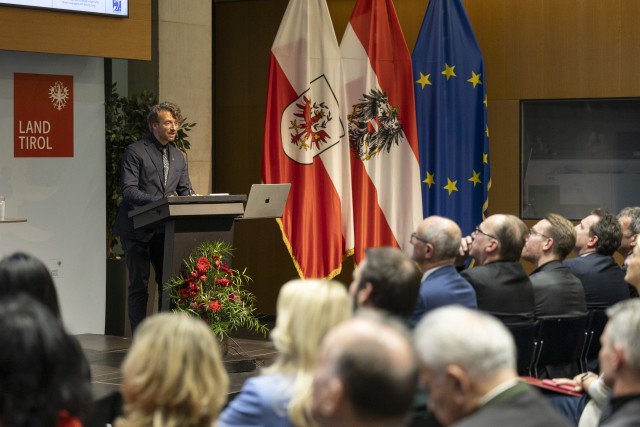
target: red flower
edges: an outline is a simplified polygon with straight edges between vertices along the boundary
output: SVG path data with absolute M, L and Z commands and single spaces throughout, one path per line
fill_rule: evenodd
M 210 311 L 215 312 L 219 311 L 221 309 L 222 305 L 219 300 L 213 300 L 215 301 L 211 301 L 208 306 L 209 306 Z
M 236 299 L 236 295 L 234 294 L 230 294 L 229 296 L 229 300 L 231 301 L 235 301 Z
M 210 265 L 209 260 L 205 257 L 200 257 L 197 262 L 196 264 L 196 268 L 199 276 L 203 275 L 210 269 Z
M 204 303 L 200 303 L 199 306 L 199 310 L 203 312 L 206 311 L 207 307 L 208 306 Z
M 219 269 L 230 275 L 233 275 L 233 271 L 231 269 L 230 270 L 226 264 L 222 264 Z
M 215 283 L 220 285 L 220 286 L 224 288 L 228 286 L 231 282 L 231 280 L 227 279 L 217 279 L 216 278 Z

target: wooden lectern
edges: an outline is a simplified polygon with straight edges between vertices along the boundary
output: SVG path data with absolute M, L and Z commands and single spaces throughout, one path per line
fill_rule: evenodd
M 183 262 L 197 246 L 206 241 L 216 241 L 223 240 L 233 245 L 233 228 L 235 219 L 243 215 L 244 211 L 243 203 L 247 200 L 246 195 L 214 195 L 210 196 L 171 196 L 130 211 L 128 216 L 133 219 L 134 228 L 150 226 L 164 226 L 165 234 L 164 259 L 162 277 L 163 284 L 179 273 Z M 161 297 L 161 311 L 169 311 L 169 293 L 163 290 Z

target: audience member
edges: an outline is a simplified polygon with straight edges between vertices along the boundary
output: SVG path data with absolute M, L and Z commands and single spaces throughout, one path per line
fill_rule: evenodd
M 417 363 L 406 331 L 401 324 L 378 313 L 360 312 L 356 318 L 344 322 L 327 334 L 319 350 L 320 354 L 313 381 L 313 415 L 321 427 L 370 427 L 401 426 L 407 421 L 417 384 Z
M 617 216 L 617 219 L 620 225 L 622 234 L 621 237 L 621 242 L 617 250 L 618 253 L 622 256 L 625 261 L 630 257 L 637 242 L 637 237 L 640 232 L 640 207 L 626 207 L 621 210 Z
M 46 306 L 51 310 L 55 317 L 60 320 L 61 316 L 56 289 L 50 273 L 46 266 L 37 258 L 21 252 L 17 252 L 0 260 L 0 298 L 11 297 L 21 293 L 26 293 Z
M 632 254 L 627 261 L 627 267 L 625 275 L 625 281 L 635 288 L 640 293 L 640 246 L 636 245 L 634 248 Z
M 547 215 L 530 229 L 529 235 L 522 251 L 522 258 L 534 264 L 536 268 L 529 276 L 534 289 L 535 312 L 537 318 L 572 317 L 586 314 L 586 303 L 584 291 L 581 281 L 564 266 L 562 262 L 575 246 L 576 232 L 572 223 L 567 219 L 557 214 L 552 213 Z
M 521 427 L 538 426 L 552 427 L 569 425 L 545 400 L 538 392 L 525 383 L 518 380 L 516 372 L 516 350 L 512 336 L 502 323 L 487 314 L 457 306 L 450 306 L 436 309 L 423 318 L 415 330 L 415 341 L 421 366 L 421 378 L 429 396 L 428 403 L 443 426 L 468 427 L 517 426 Z
M 10 298 L 3 298 L 0 302 L 0 390 L 0 426 L 81 426 L 88 418 L 92 401 L 90 381 L 83 370 L 83 357 L 78 346 L 65 332 L 61 324 L 45 306 L 24 293 Z
M 628 285 L 624 282 L 624 273 L 615 261 L 612 256 L 620 245 L 622 233 L 618 222 L 613 215 L 601 210 L 594 210 L 590 215 L 581 220 L 579 224 L 575 227 L 577 235 L 574 251 L 576 257 L 564 261 L 564 265 L 568 267 L 582 282 L 585 293 L 587 309 L 599 309 L 608 307 L 618 302 L 629 298 L 630 294 Z
M 335 281 L 317 280 L 293 280 L 283 286 L 278 297 L 276 325 L 270 336 L 279 355 L 273 365 L 265 370 L 263 375 L 248 379 L 244 384 L 240 393 L 227 407 L 221 415 L 218 423 L 219 427 L 238 426 L 292 426 L 301 427 L 314 425 L 311 415 L 311 385 L 320 342 L 330 329 L 351 316 L 351 302 L 348 294 L 343 285 Z
M 353 281 L 348 289 L 354 301 L 354 308 L 367 307 L 383 310 L 391 314 L 408 319 L 413 310 L 420 285 L 420 274 L 414 262 L 399 249 L 390 247 L 383 247 L 379 248 L 370 248 L 366 250 L 364 259 L 353 273 Z
M 473 309 L 477 308 L 476 294 L 470 283 L 461 277 L 454 265 L 461 241 L 461 231 L 457 224 L 452 220 L 438 216 L 430 216 L 422 221 L 418 226 L 416 232 L 412 233 L 410 242 L 413 246 L 412 258 L 419 266 L 423 272 L 418 299 L 413 313 L 412 320 L 417 323 L 425 314 L 434 309 L 446 305 L 457 304 Z
M 563 378 L 557 378 L 553 380 L 557 385 L 569 385 L 573 386 L 576 392 L 585 391 L 581 397 L 570 396 L 563 394 L 552 394 L 548 395 L 549 400 L 552 405 L 574 425 L 581 427 L 594 427 L 598 426 L 602 408 L 605 404 L 610 394 L 610 389 L 604 383 L 602 376 L 599 376 L 592 372 L 588 372 L 577 375 L 573 379 Z
M 121 385 L 124 407 L 124 416 L 116 420 L 116 427 L 178 427 L 209 427 L 213 424 L 226 400 L 228 391 L 228 377 L 223 365 L 215 336 L 202 321 L 183 314 L 169 313 L 161 313 L 144 320 L 134 334 L 133 343 L 122 365 L 123 380 Z
M 617 304 L 607 310 L 609 319 L 601 338 L 602 345 L 599 356 L 602 375 L 605 383 L 611 387 L 612 392 L 611 399 L 602 411 L 600 426 L 605 427 L 615 427 L 638 426 L 640 418 L 640 342 L 638 338 L 640 334 L 640 300 L 634 298 Z
M 532 284 L 523 267 L 519 261 L 525 241 L 529 231 L 525 224 L 518 218 L 512 215 L 491 215 L 477 227 L 473 234 L 462 239 L 458 264 L 470 255 L 477 265 L 464 271 L 460 274 L 473 285 L 476 293 L 478 309 L 493 315 L 509 326 L 523 326 L 532 324 L 535 320 L 535 309 Z

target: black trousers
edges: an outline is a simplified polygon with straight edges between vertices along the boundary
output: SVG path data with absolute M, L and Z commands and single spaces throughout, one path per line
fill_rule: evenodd
M 143 242 L 134 240 L 130 240 L 123 237 L 121 239 L 122 246 L 125 254 L 125 259 L 129 276 L 128 299 L 128 312 L 132 334 L 146 316 L 148 297 L 148 286 L 150 271 L 150 266 L 153 265 L 158 289 L 158 311 L 161 307 L 162 297 L 162 280 L 164 249 L 164 233 L 156 233 L 149 242 Z

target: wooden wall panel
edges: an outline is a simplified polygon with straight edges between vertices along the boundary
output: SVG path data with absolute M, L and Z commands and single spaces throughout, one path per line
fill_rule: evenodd
M 640 69 L 640 32 L 636 30 L 640 15 L 640 1 L 629 0 L 463 0 L 470 20 L 484 56 L 489 106 L 492 182 L 490 197 L 490 212 L 519 214 L 519 170 L 520 166 L 519 127 L 519 106 L 522 99 L 600 97 L 640 97 L 640 81 L 636 71 Z M 267 69 L 270 48 L 288 0 L 247 0 L 237 2 L 216 4 L 216 42 L 218 46 L 216 53 L 216 138 L 217 150 L 215 180 L 218 191 L 247 191 L 250 183 L 259 181 Z M 238 263 L 249 267 L 261 287 L 259 307 L 262 312 L 273 314 L 278 287 L 295 272 L 275 224 L 255 224 L 238 227 Z M 413 49 L 428 3 L 424 0 L 394 0 L 409 50 Z M 327 0 L 339 42 L 356 0 Z M 340 279 L 347 284 L 350 280 L 352 262 L 346 261 Z
M 0 49 L 20 51 L 77 55 L 85 56 L 147 60 L 151 59 L 151 0 L 131 0 L 129 4 L 129 18 L 121 18 L 44 10 L 8 7 L 4 6 L 0 7 Z

